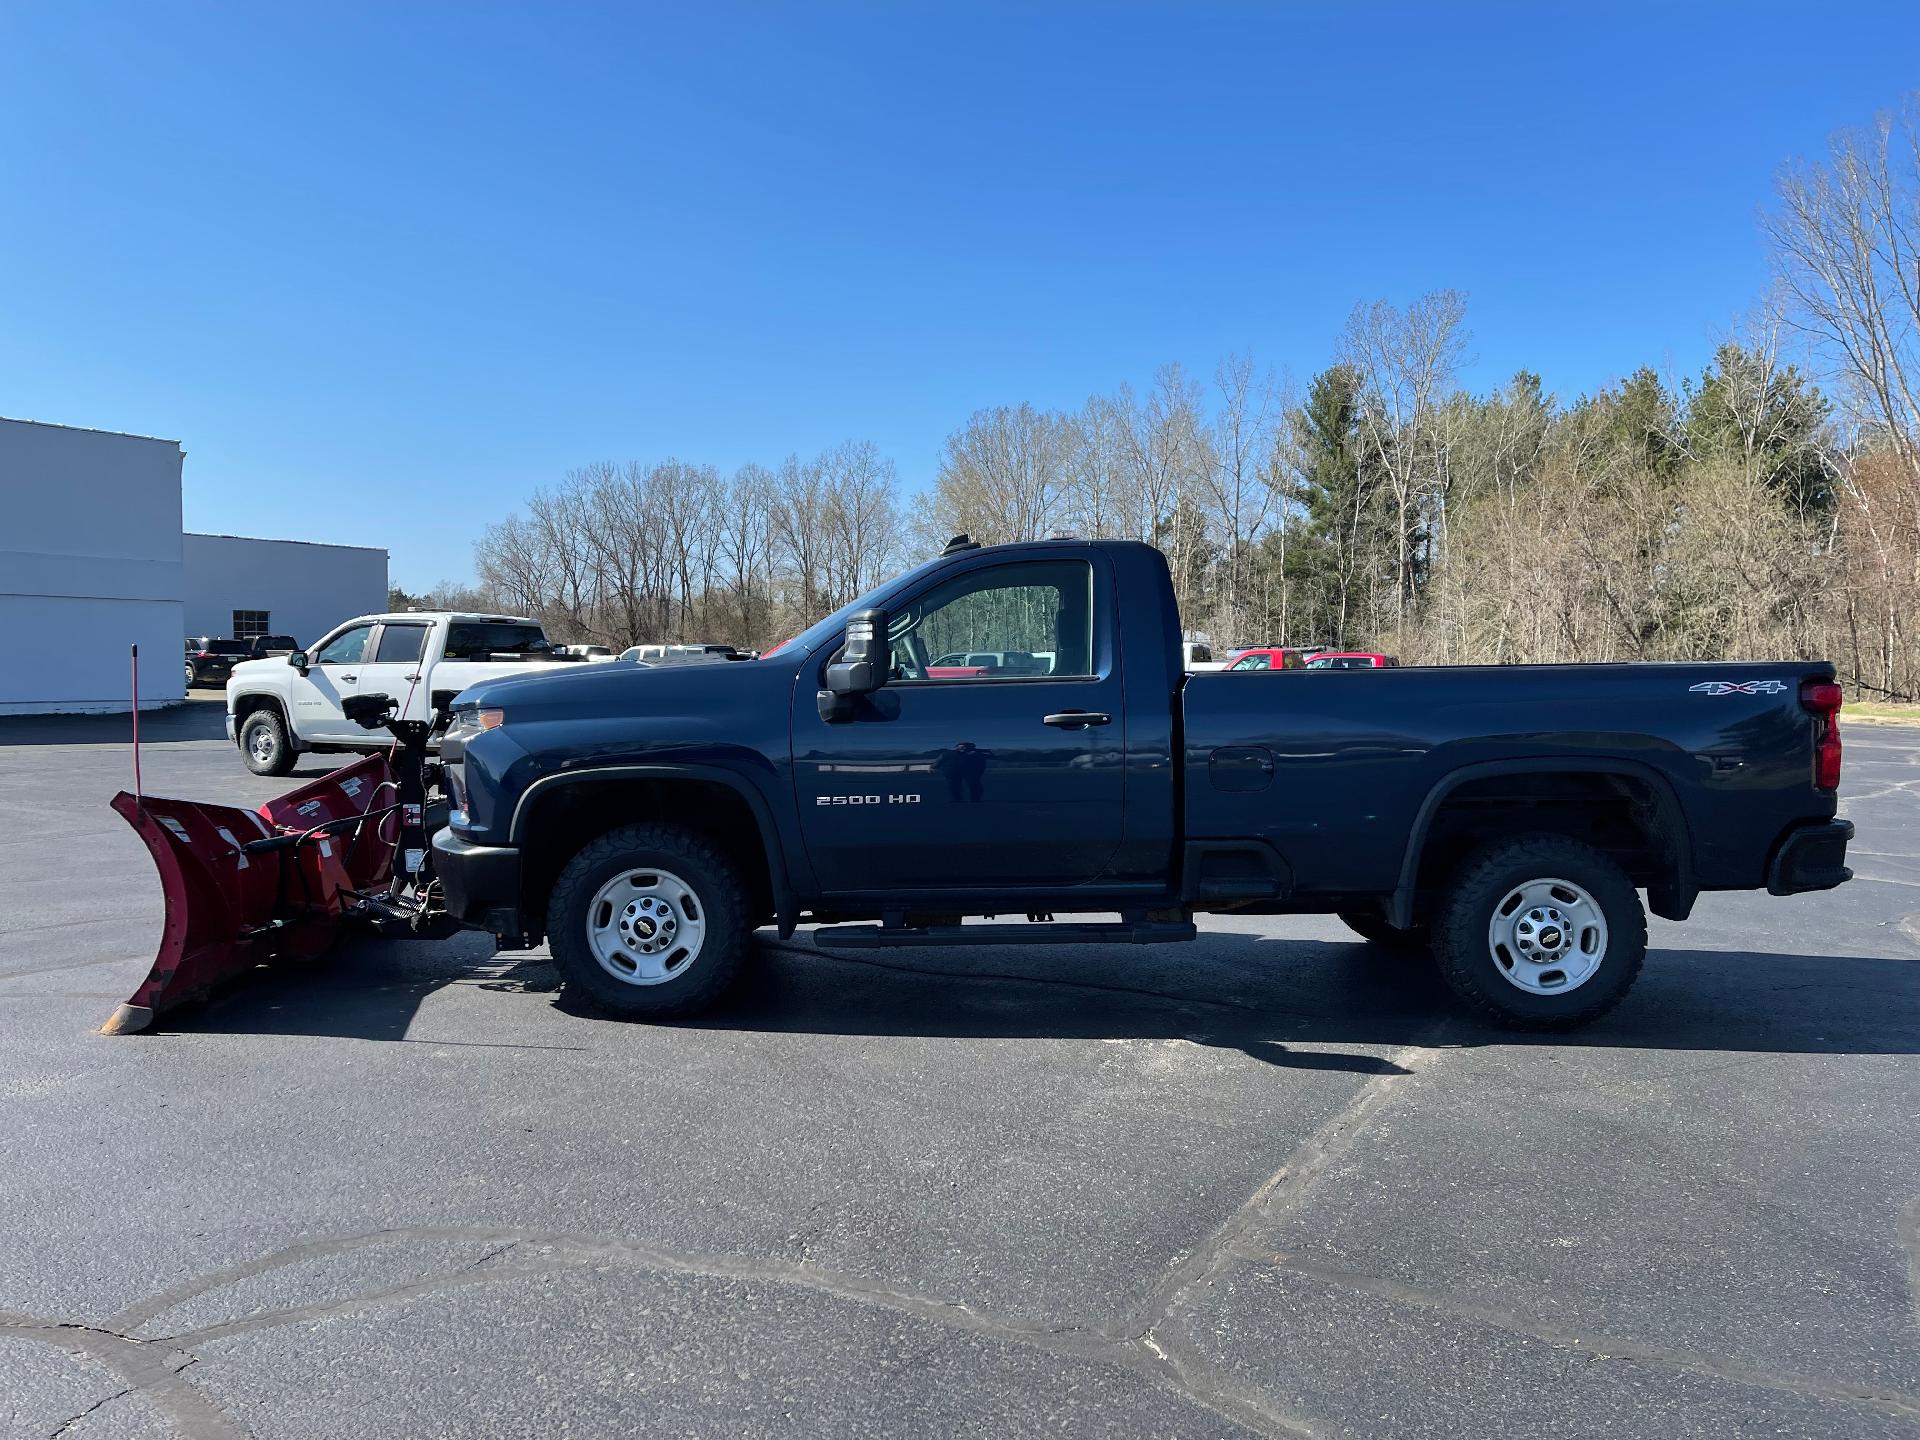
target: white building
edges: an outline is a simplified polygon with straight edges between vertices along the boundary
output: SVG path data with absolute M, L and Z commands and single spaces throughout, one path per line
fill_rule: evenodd
M 183 699 L 182 646 L 187 634 L 233 636 L 237 624 L 257 633 L 291 634 L 306 644 L 339 619 L 387 608 L 387 555 L 384 550 L 183 534 L 181 494 L 184 453 L 178 441 L 0 418 L 0 632 L 13 641 L 0 670 L 0 714 L 106 711 L 129 708 L 131 645 L 140 648 L 140 704 L 145 707 Z
M 327 630 L 345 618 L 388 609 L 388 554 L 384 549 L 188 533 L 183 537 L 185 634 L 249 639 L 262 635 L 287 635 L 305 647 L 321 639 Z

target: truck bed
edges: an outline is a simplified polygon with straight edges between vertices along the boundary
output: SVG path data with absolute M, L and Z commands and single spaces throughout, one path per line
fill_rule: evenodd
M 1394 888 L 1410 838 L 1444 795 L 1527 769 L 1566 775 L 1627 776 L 1684 820 L 1699 889 L 1763 886 L 1770 856 L 1789 826 L 1834 816 L 1835 799 L 1809 784 L 1815 721 L 1799 704 L 1802 682 L 1833 680 L 1833 667 L 1823 662 L 1426 667 L 1191 675 L 1181 691 L 1188 838 L 1257 836 L 1280 852 L 1297 893 L 1384 892 Z

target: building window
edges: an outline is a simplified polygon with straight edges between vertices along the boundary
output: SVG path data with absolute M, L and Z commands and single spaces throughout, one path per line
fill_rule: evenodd
M 249 640 L 269 634 L 270 611 L 234 610 L 232 614 L 233 626 L 232 635 L 238 639 Z

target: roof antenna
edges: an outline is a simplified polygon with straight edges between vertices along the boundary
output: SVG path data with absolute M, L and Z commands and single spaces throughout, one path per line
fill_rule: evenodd
M 973 541 L 966 532 L 961 532 L 950 539 L 940 553 L 943 557 L 949 555 L 982 548 L 978 542 Z
M 132 749 L 134 780 L 134 794 L 137 808 L 143 808 L 140 759 L 138 673 L 138 644 L 131 644 L 132 706 L 131 710 L 132 730 Z

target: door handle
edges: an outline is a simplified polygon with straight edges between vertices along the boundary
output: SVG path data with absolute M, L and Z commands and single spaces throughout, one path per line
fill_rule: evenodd
M 417 683 L 421 678 L 420 673 L 416 672 L 402 677 L 411 683 Z
M 344 683 L 357 683 L 357 675 L 344 673 L 339 676 L 339 680 Z
M 1043 724 L 1057 728 L 1076 729 L 1110 724 L 1112 717 L 1107 713 L 1076 710 L 1049 714 L 1043 717 Z

